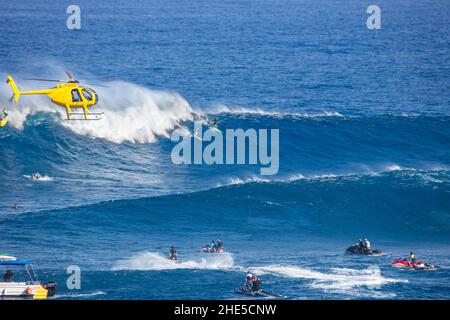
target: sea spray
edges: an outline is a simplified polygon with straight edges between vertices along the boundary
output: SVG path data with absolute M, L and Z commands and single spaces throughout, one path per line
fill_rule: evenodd
M 102 138 L 115 143 L 129 142 L 134 143 L 150 143 L 155 142 L 158 136 L 168 137 L 172 130 L 180 126 L 182 122 L 192 120 L 194 115 L 192 108 L 186 100 L 178 94 L 173 92 L 151 90 L 145 87 L 128 82 L 114 81 L 105 84 L 109 87 L 92 87 L 98 92 L 99 102 L 95 107 L 89 110 L 97 112 L 104 112 L 103 119 L 95 121 L 66 121 L 65 109 L 52 103 L 48 97 L 41 95 L 23 97 L 16 105 L 9 102 L 1 106 L 9 111 L 10 126 L 17 129 L 22 129 L 28 116 L 41 112 L 58 114 L 55 120 L 67 128 L 78 134 L 88 136 L 92 138 Z M 0 89 L 0 97 L 2 101 L 8 101 L 12 93 L 8 86 L 2 85 Z
M 116 263 L 112 268 L 112 270 L 160 270 L 183 269 L 229 269 L 234 267 L 234 260 L 232 254 L 226 253 L 205 256 L 198 259 L 194 259 L 177 261 L 170 260 L 166 257 L 156 252 L 145 252 L 134 255 L 132 258 L 122 260 Z

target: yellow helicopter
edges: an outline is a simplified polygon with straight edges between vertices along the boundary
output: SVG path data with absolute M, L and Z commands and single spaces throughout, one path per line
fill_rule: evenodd
M 6 83 L 10 85 L 13 91 L 13 101 L 17 103 L 21 95 L 37 95 L 41 94 L 46 95 L 50 98 L 53 103 L 66 108 L 67 120 L 100 120 L 103 113 L 95 113 L 89 112 L 89 108 L 93 107 L 98 101 L 98 95 L 94 90 L 85 86 L 79 86 L 79 81 L 73 78 L 70 72 L 66 71 L 65 72 L 68 77 L 68 81 L 46 79 L 26 78 L 26 80 L 41 81 L 58 82 L 54 88 L 44 89 L 40 90 L 22 91 L 19 90 L 12 76 L 8 75 Z M 83 108 L 83 113 L 74 113 L 71 109 Z M 75 115 L 75 119 L 71 117 Z M 104 86 L 102 85 L 94 85 L 97 86 Z M 80 118 L 76 116 L 78 116 L 83 116 Z

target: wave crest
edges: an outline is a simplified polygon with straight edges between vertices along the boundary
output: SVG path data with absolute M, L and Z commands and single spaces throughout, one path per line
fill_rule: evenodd
M 103 119 L 99 121 L 83 122 L 64 122 L 64 126 L 79 134 L 86 135 L 96 138 L 102 138 L 117 143 L 121 143 L 125 141 L 136 143 L 150 143 L 155 141 L 157 136 L 169 137 L 170 131 L 181 124 L 181 122 L 193 119 L 193 112 L 187 101 L 182 97 L 176 93 L 151 90 L 147 88 L 126 82 L 115 82 L 110 84 L 111 88 L 102 88 L 99 92 L 100 99 L 97 110 L 105 113 Z
M 234 267 L 234 260 L 232 255 L 228 253 L 217 254 L 213 255 L 206 255 L 198 260 L 182 260 L 177 262 L 170 260 L 166 257 L 154 252 L 142 252 L 128 259 L 120 261 L 113 266 L 111 270 L 162 270 L 185 269 L 229 269 Z
M 270 274 L 283 277 L 311 280 L 310 288 L 350 295 L 358 291 L 358 296 L 365 296 L 382 298 L 384 293 L 377 293 L 374 290 L 378 289 L 387 284 L 403 282 L 409 282 L 405 280 L 389 278 L 383 276 L 378 266 L 369 266 L 368 268 L 359 270 L 346 268 L 331 268 L 328 273 L 302 267 L 286 265 L 269 265 L 267 266 L 257 267 L 251 268 L 252 272 L 259 275 Z
M 102 138 L 115 143 L 129 142 L 136 143 L 150 143 L 155 141 L 157 136 L 169 137 L 171 131 L 185 121 L 192 120 L 194 113 L 188 102 L 179 94 L 172 92 L 152 90 L 129 82 L 117 81 L 107 83 L 108 87 L 95 88 L 99 96 L 99 103 L 92 109 L 96 112 L 104 112 L 103 119 L 96 121 L 65 121 L 66 116 L 64 108 L 53 104 L 46 96 L 22 97 L 17 105 L 10 105 L 6 106 L 9 112 L 10 126 L 21 130 L 27 117 L 39 112 L 56 113 L 60 115 L 56 120 L 60 124 L 78 134 L 88 136 L 92 138 Z M 0 93 L 1 100 L 7 100 L 11 95 L 10 88 L 2 86 Z
M 334 111 L 320 111 L 311 113 L 307 112 L 294 112 L 284 111 L 270 110 L 266 110 L 259 108 L 235 107 L 229 107 L 225 105 L 216 105 L 211 107 L 206 111 L 202 111 L 199 113 L 208 114 L 223 114 L 246 115 L 252 115 L 267 116 L 275 118 L 281 119 L 285 117 L 302 118 L 332 117 L 344 117 L 341 113 Z

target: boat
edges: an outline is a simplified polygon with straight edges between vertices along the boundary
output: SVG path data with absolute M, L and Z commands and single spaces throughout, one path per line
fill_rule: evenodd
M 17 258 L 6 253 L 0 253 L 0 261 L 3 260 L 17 260 Z
M 378 256 L 383 255 L 383 252 L 381 250 L 377 249 L 373 249 L 368 250 L 358 245 L 359 244 L 355 244 L 350 246 L 346 249 L 346 254 L 362 255 L 369 256 Z
M 14 257 L 3 255 L 4 258 L 0 259 L 0 271 L 4 274 L 0 279 L 0 299 L 45 299 L 54 296 L 56 289 L 56 282 L 52 281 L 48 282 L 39 282 L 33 267 L 32 261 L 28 260 L 20 260 Z M 13 274 L 12 269 L 16 270 L 18 268 L 24 268 L 29 279 L 25 281 L 13 281 Z

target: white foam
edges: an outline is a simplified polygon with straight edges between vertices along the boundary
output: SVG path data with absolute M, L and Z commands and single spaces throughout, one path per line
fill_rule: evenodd
M 71 294 L 59 295 L 55 295 L 55 298 L 63 298 L 68 297 L 72 298 L 85 297 L 89 297 L 101 295 L 106 295 L 106 292 L 101 291 L 97 291 L 95 292 L 87 293 Z
M 182 97 L 176 93 L 161 91 L 156 91 L 137 85 L 125 82 L 114 82 L 109 84 L 110 88 L 102 88 L 97 91 L 100 97 L 97 110 L 104 113 L 103 119 L 96 121 L 91 121 L 63 122 L 64 125 L 79 134 L 90 136 L 96 138 L 103 138 L 116 143 L 120 143 L 126 141 L 136 143 L 147 143 L 154 142 L 157 136 L 170 137 L 170 132 L 175 128 L 180 126 L 181 122 L 193 119 L 193 112 L 187 101 Z
M 227 179 L 225 183 L 216 184 L 216 187 L 220 187 L 230 185 L 238 185 L 254 183 L 267 183 L 280 182 L 278 183 L 295 182 L 301 180 L 306 180 L 310 181 L 319 180 L 329 180 L 341 178 L 344 178 L 348 180 L 354 180 L 366 177 L 377 177 L 390 172 L 399 172 L 407 174 L 419 176 L 426 182 L 440 183 L 444 181 L 435 178 L 425 173 L 429 172 L 421 169 L 400 166 L 395 164 L 378 166 L 379 170 L 377 171 L 368 165 L 361 165 L 362 168 L 360 172 L 336 173 L 307 174 L 297 173 L 286 176 L 281 176 L 278 178 L 262 178 L 258 176 L 254 176 L 238 177 L 234 176 Z M 448 171 L 448 168 L 439 168 L 432 172 L 444 171 Z
M 234 267 L 234 260 L 232 255 L 228 253 L 206 255 L 195 260 L 181 260 L 181 262 L 175 262 L 160 254 L 155 252 L 142 252 L 128 259 L 122 260 L 116 263 L 112 268 L 112 270 L 161 270 L 184 269 L 230 269 Z
M 65 121 L 66 116 L 65 109 L 52 103 L 48 97 L 42 95 L 28 96 L 21 96 L 17 104 L 8 103 L 0 106 L 7 109 L 9 113 L 9 125 L 17 129 L 22 129 L 27 116 L 42 112 L 58 114 L 55 120 L 76 133 L 94 138 L 102 138 L 117 143 L 121 143 L 126 141 L 134 143 L 150 143 L 155 141 L 157 136 L 169 137 L 172 130 L 179 126 L 181 122 L 193 119 L 193 112 L 188 102 L 177 93 L 151 90 L 145 87 L 127 82 L 117 81 L 115 82 L 105 83 L 108 87 L 92 87 L 97 91 L 99 98 L 98 104 L 92 108 L 92 112 L 104 112 L 103 119 L 95 121 Z M 3 83 L 0 87 L 0 101 L 7 101 L 12 95 L 12 89 Z M 20 84 L 20 78 L 15 80 L 21 90 L 29 89 L 30 85 Z M 6 75 L 0 74 L 0 77 L 6 79 Z M 82 111 L 76 109 L 77 113 Z
M 260 108 L 236 107 L 229 107 L 225 105 L 216 105 L 211 107 L 206 111 L 199 110 L 199 113 L 204 114 L 239 114 L 243 115 L 247 114 L 252 115 L 256 115 L 269 116 L 277 118 L 281 118 L 289 116 L 300 118 L 305 118 L 328 117 L 343 117 L 343 115 L 338 112 L 332 111 L 325 111 L 314 113 L 300 112 L 278 111 L 274 111 L 264 110 Z
M 282 182 L 280 183 L 287 182 L 294 182 L 300 180 L 311 180 L 330 179 L 338 177 L 351 176 L 351 174 L 346 175 L 328 174 L 322 174 L 318 175 L 306 176 L 300 173 L 295 174 L 285 177 L 281 177 L 276 179 L 272 178 L 271 179 L 267 178 L 262 178 L 258 176 L 236 177 L 231 177 L 223 184 L 218 184 L 217 187 L 220 187 L 230 185 L 239 185 L 253 183 L 261 183 Z
M 251 183 L 256 182 L 260 183 L 271 182 L 271 180 L 269 179 L 261 178 L 256 176 L 253 176 L 244 178 L 233 177 L 229 178 L 227 185 L 235 185 Z
M 249 268 L 251 271 L 260 275 L 265 274 L 269 274 L 291 278 L 298 278 L 312 280 L 309 286 L 312 288 L 331 291 L 335 290 L 343 292 L 357 288 L 379 289 L 384 285 L 391 283 L 404 282 L 408 281 L 383 277 L 380 270 L 378 267 L 368 267 L 370 268 L 360 270 L 344 268 L 336 268 L 330 269 L 328 273 L 302 267 L 287 265 L 269 265 L 267 266 Z
M 386 166 L 385 171 L 389 171 L 387 172 L 394 171 L 401 171 L 403 168 L 400 166 L 396 164 L 391 164 Z

